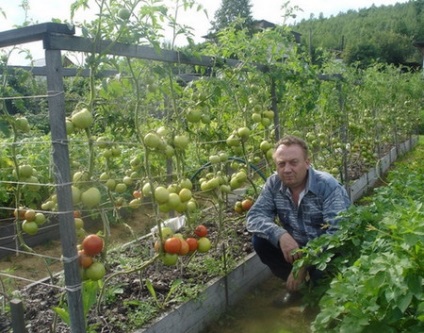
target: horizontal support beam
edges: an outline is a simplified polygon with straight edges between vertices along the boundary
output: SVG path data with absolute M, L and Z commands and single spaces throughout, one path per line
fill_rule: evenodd
M 239 61 L 234 59 L 218 59 L 214 57 L 200 56 L 189 56 L 180 51 L 157 49 L 153 47 L 141 45 L 127 44 L 110 41 L 96 41 L 80 37 L 54 34 L 49 34 L 44 40 L 44 48 L 54 50 L 62 50 L 78 52 L 96 53 L 142 59 L 169 63 L 205 66 L 219 66 L 220 63 L 234 67 L 243 64 Z M 258 65 L 257 68 L 264 70 L 264 66 Z
M 4 47 L 27 43 L 43 40 L 46 34 L 55 33 L 69 35 L 75 35 L 75 28 L 65 24 L 53 23 L 43 23 L 35 25 L 0 32 L 0 47 Z

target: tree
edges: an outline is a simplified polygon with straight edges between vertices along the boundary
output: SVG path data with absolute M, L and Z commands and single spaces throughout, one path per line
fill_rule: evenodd
M 250 0 L 222 0 L 221 6 L 216 12 L 214 16 L 215 20 L 211 22 L 212 26 L 211 31 L 213 33 L 226 28 L 227 27 L 236 20 L 241 19 L 240 30 L 244 27 L 251 28 L 253 20 L 251 10 L 252 4 L 251 6 Z

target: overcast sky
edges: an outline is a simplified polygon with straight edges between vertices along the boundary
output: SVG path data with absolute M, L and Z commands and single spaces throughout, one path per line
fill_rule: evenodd
M 383 0 L 322 0 L 318 1 L 310 0 L 291 0 L 289 6 L 293 8 L 298 7 L 301 9 L 294 12 L 297 16 L 297 21 L 303 18 L 307 19 L 313 14 L 316 18 L 322 13 L 325 18 L 351 9 L 355 10 L 372 6 L 391 5 L 398 3 L 404 3 L 409 1 Z M 76 0 L 29 0 L 30 10 L 28 14 L 28 18 L 35 22 L 42 23 L 51 21 L 52 18 L 58 18 L 62 20 L 70 20 L 70 13 L 69 6 Z M 201 41 L 201 37 L 207 33 L 210 27 L 209 20 L 213 19 L 215 11 L 220 7 L 221 0 L 198 0 L 198 3 L 202 5 L 208 12 L 209 18 L 205 17 L 204 12 L 197 12 L 181 13 L 179 21 L 194 28 L 197 42 Z M 263 19 L 275 23 L 280 24 L 284 23 L 283 19 L 284 13 L 281 6 L 289 0 L 251 0 L 253 15 L 254 19 Z M 14 29 L 14 25 L 21 24 L 24 20 L 24 12 L 20 6 L 22 0 L 0 0 L 0 9 L 6 14 L 7 18 L 0 17 L 0 31 Z M 29 44 L 24 47 L 30 47 L 35 59 L 43 57 L 43 51 L 39 43 L 34 46 Z M 79 21 L 89 18 L 89 13 L 81 13 L 81 16 L 76 18 Z

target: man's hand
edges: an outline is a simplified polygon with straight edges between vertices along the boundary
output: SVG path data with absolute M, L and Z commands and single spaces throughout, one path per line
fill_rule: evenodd
M 296 242 L 290 234 L 286 232 L 280 237 L 279 242 L 280 248 L 283 253 L 285 259 L 288 263 L 293 264 L 294 261 L 300 258 L 301 254 L 299 253 L 294 253 L 299 247 L 298 243 Z
M 298 271 L 295 277 L 292 271 L 290 274 L 286 282 L 286 286 L 287 290 L 291 292 L 298 291 L 301 285 L 305 280 L 306 279 L 307 271 L 306 267 L 301 267 Z

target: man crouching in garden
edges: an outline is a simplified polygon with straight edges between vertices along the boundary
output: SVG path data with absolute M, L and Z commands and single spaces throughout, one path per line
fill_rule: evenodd
M 301 139 L 294 136 L 287 136 L 277 142 L 273 156 L 276 167 L 276 173 L 270 176 L 255 203 L 249 211 L 247 217 L 247 230 L 253 234 L 253 246 L 261 261 L 269 267 L 274 275 L 286 281 L 286 292 L 272 303 L 276 306 L 281 307 L 292 304 L 300 295 L 298 291 L 308 275 L 311 280 L 319 278 L 320 272 L 312 267 L 299 269 L 298 273 L 293 275 L 293 264 L 301 255 L 295 251 L 305 246 L 308 242 L 324 233 L 334 233 L 337 229 L 338 220 L 336 215 L 350 207 L 350 200 L 345 189 L 334 177 L 327 173 L 313 169 L 310 163 L 307 144 Z

